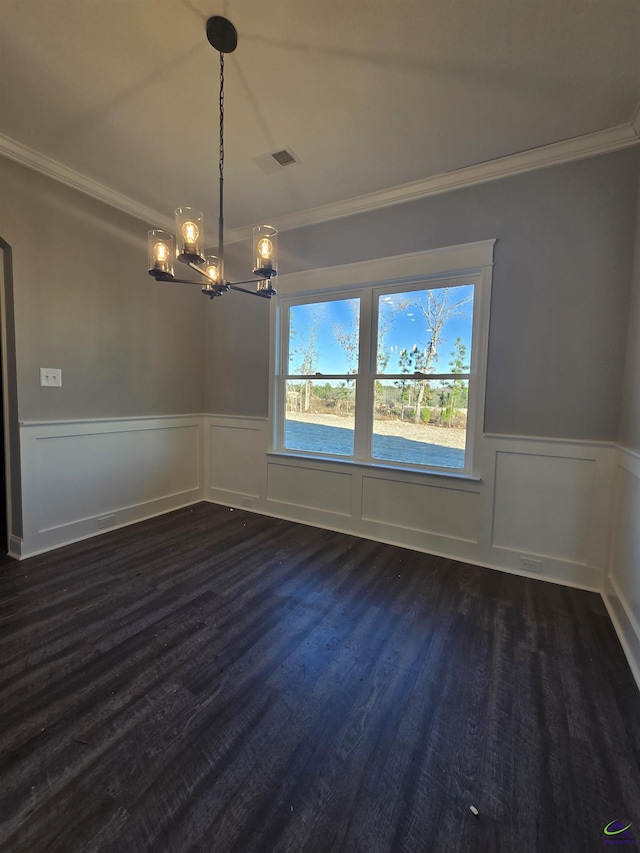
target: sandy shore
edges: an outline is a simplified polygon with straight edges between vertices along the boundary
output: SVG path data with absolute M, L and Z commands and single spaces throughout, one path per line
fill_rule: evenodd
M 375 433 L 381 435 L 393 435 L 415 441 L 421 441 L 447 447 L 465 449 L 465 429 L 440 427 L 397 420 L 380 420 L 375 423 Z M 322 414 L 287 413 L 287 419 L 320 425 L 338 427 L 347 425 L 348 418 L 337 415 Z

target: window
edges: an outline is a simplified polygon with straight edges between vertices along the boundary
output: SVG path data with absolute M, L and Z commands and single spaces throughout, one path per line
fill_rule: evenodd
M 279 298 L 279 350 L 276 363 L 275 407 L 276 451 L 426 471 L 469 475 L 477 472 L 473 452 L 483 409 L 489 277 L 482 268 L 458 273 L 443 271 L 436 274 L 318 291 L 286 294 Z
M 287 355 L 288 370 L 285 379 L 284 434 L 284 448 L 350 457 L 354 455 L 356 391 L 360 349 L 359 341 L 360 298 L 330 299 L 288 306 Z

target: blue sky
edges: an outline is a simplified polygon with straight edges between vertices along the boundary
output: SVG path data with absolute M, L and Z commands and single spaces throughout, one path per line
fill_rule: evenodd
M 314 370 L 324 374 L 347 373 L 353 362 L 348 363 L 344 348 L 339 343 L 337 335 L 341 329 L 348 334 L 354 331 L 354 309 L 358 300 L 337 300 L 333 301 L 292 306 L 290 315 L 294 334 L 290 342 L 290 372 L 299 372 L 304 350 L 308 350 L 314 314 L 318 331 L 315 348 L 317 355 L 314 365 Z M 393 319 L 385 334 L 385 349 L 391 352 L 386 373 L 400 373 L 401 369 L 398 363 L 399 355 L 403 348 L 410 349 L 415 345 L 422 349 L 427 346 L 430 336 L 425 319 L 418 306 L 405 304 L 410 297 L 414 300 L 425 291 L 414 291 L 407 294 L 382 295 L 381 300 L 390 305 L 405 301 L 402 309 L 397 308 L 393 313 Z M 442 330 L 438 346 L 439 359 L 435 367 L 436 372 L 446 373 L 450 371 L 451 354 L 456 338 L 460 337 L 467 350 L 467 364 L 470 351 L 472 310 L 472 301 L 464 306 L 462 314 L 449 319 Z M 449 300 L 452 304 L 473 294 L 473 288 L 470 284 L 450 289 Z

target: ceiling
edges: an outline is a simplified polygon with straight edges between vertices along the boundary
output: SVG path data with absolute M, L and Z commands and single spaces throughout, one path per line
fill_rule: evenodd
M 219 57 L 205 39 L 205 21 L 213 14 L 227 15 L 239 31 L 238 49 L 225 60 L 226 220 L 230 228 L 285 218 L 366 195 L 549 144 L 636 122 L 640 93 L 640 0 L 307 0 L 0 0 L 0 150 L 35 151 L 151 210 L 170 214 L 177 205 L 191 205 L 217 217 L 218 99 Z M 269 153 L 289 147 L 301 161 L 295 165 L 264 169 Z

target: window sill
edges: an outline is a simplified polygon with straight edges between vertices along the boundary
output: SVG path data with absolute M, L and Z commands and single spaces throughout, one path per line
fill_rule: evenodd
M 326 456 L 318 454 L 298 452 L 291 450 L 272 450 L 267 452 L 267 456 L 276 459 L 318 463 L 325 465 L 353 467 L 396 474 L 407 474 L 417 478 L 451 479 L 462 482 L 481 483 L 483 478 L 466 472 L 459 472 L 447 470 L 425 469 L 405 465 L 395 464 L 391 462 L 376 462 L 353 459 L 345 459 L 334 456 Z

